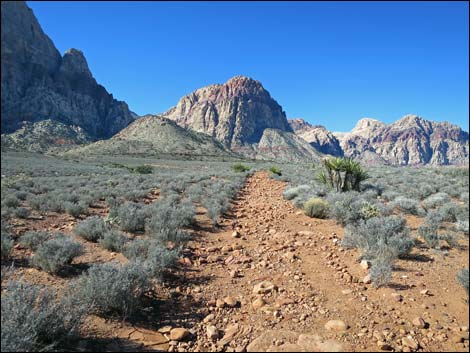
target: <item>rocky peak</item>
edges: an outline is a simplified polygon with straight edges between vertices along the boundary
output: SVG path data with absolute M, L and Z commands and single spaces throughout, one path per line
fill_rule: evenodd
M 351 132 L 353 134 L 359 135 L 367 137 L 368 136 L 375 131 L 376 131 L 386 126 L 387 125 L 378 120 L 371 118 L 362 118 L 357 122 L 355 126 Z
M 85 57 L 82 51 L 72 48 L 65 52 L 61 62 L 60 71 L 61 73 L 72 76 L 80 75 L 81 76 L 85 76 L 92 79 L 92 75 L 90 71 Z
M 303 119 L 301 118 L 292 118 L 288 119 L 289 124 L 294 132 L 303 131 L 307 130 L 313 127 L 312 125 Z
M 176 106 L 167 111 L 164 116 L 175 121 L 181 126 L 211 135 L 221 142 L 226 146 L 249 144 L 259 142 L 265 128 L 273 128 L 291 132 L 291 130 L 281 106 L 273 99 L 259 81 L 243 76 L 235 76 L 225 83 L 207 86 L 199 89 L 181 99 Z
M 1 5 L 1 125 L 2 133 L 11 133 L 22 127 L 22 122 L 36 122 L 48 119 L 53 119 L 67 125 L 79 126 L 93 138 L 107 138 L 124 128 L 135 118 L 125 103 L 117 100 L 95 81 L 89 69 L 83 53 L 76 49 L 69 49 L 62 58 L 50 38 L 42 30 L 31 9 L 23 2 L 3 1 Z

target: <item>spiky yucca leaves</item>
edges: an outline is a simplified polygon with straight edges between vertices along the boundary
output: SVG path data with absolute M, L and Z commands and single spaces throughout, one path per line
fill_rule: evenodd
M 362 169 L 361 164 L 349 158 L 334 157 L 323 160 L 323 170 L 319 172 L 318 179 L 319 181 L 327 185 L 338 192 L 344 192 L 352 190 L 360 191 L 360 183 L 369 177 L 366 171 Z

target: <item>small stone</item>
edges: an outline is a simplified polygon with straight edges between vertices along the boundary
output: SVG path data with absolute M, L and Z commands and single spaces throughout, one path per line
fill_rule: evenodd
M 169 334 L 172 328 L 172 326 L 163 326 L 165 327 L 160 327 L 162 328 L 158 329 L 158 333 L 159 332 L 163 334 Z
M 393 292 L 395 293 L 391 293 L 391 296 L 395 301 L 400 302 L 403 300 L 403 296 L 400 295 L 400 294 Z
M 408 347 L 414 350 L 418 349 L 419 347 L 419 345 L 416 341 L 412 336 L 408 335 L 408 336 L 402 338 L 402 345 L 406 347 Z
M 187 337 L 190 334 L 188 330 L 184 328 L 175 328 L 170 331 L 170 339 L 173 341 L 180 341 Z
M 233 308 L 237 306 L 239 303 L 239 301 L 235 298 L 230 296 L 225 298 L 224 298 L 223 302 L 229 307 Z
M 215 316 L 214 314 L 210 314 L 206 316 L 203 320 L 204 323 L 207 323 L 213 320 L 214 320 Z
M 268 281 L 264 281 L 254 286 L 253 291 L 254 294 L 263 294 L 268 293 L 277 289 L 277 287 L 272 283 Z
M 370 274 L 366 275 L 362 280 L 362 282 L 365 284 L 370 284 L 371 282 L 371 278 Z
M 221 299 L 217 299 L 216 302 L 215 306 L 218 308 L 223 308 L 225 305 L 225 301 Z
M 235 238 L 240 238 L 241 236 L 239 232 L 238 231 L 234 231 L 232 234 L 232 237 Z
M 412 320 L 412 324 L 417 327 L 420 328 L 425 328 L 426 326 L 426 324 L 424 320 L 420 317 L 416 317 L 416 318 Z
M 342 320 L 330 320 L 325 324 L 325 328 L 328 330 L 335 331 L 346 331 L 348 327 Z
M 252 306 L 254 309 L 258 309 L 262 307 L 266 304 L 264 300 L 260 297 L 259 297 L 252 302 Z
M 352 292 L 352 290 L 350 289 L 345 289 L 347 290 L 342 290 L 342 294 L 347 295 L 347 294 L 351 294 Z
M 213 325 L 209 325 L 208 327 L 207 325 L 206 331 L 207 337 L 212 340 L 215 340 L 219 338 L 220 333 L 218 329 L 214 326 Z
M 389 344 L 383 341 L 380 341 L 380 339 L 377 343 L 377 347 L 381 350 L 385 351 L 389 351 L 393 350 L 393 347 Z
M 362 260 L 360 263 L 361 268 L 365 270 L 369 269 L 370 267 L 370 263 L 366 260 Z

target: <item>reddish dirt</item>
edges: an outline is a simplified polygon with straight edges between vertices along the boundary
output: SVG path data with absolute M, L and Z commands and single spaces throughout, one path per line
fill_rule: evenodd
M 281 196 L 286 183 L 270 179 L 268 172 L 258 172 L 249 178 L 235 200 L 229 215 L 221 221 L 220 228 L 214 229 L 203 208 L 197 207 L 197 226 L 192 229 L 193 239 L 183 253 L 177 269 L 170 274 L 165 283 L 155 288 L 156 297 L 147 299 L 144 307 L 145 315 L 130 322 L 107 319 L 91 316 L 86 321 L 78 348 L 114 351 L 159 350 L 182 351 L 244 351 L 249 343 L 268 330 L 283 330 L 307 334 L 316 334 L 340 343 L 345 351 L 374 351 L 380 348 L 401 351 L 411 351 L 416 349 L 402 344 L 402 338 L 409 336 L 419 345 L 418 351 L 468 351 L 469 308 L 466 293 L 455 280 L 456 271 L 469 266 L 468 238 L 461 240 L 462 249 L 449 249 L 447 255 L 421 247 L 414 249 L 411 258 L 397 262 L 391 285 L 377 289 L 361 280 L 368 274 L 356 261 L 359 255 L 358 251 L 342 249 L 339 244 L 344 230 L 332 220 L 313 219 L 304 215 Z M 50 214 L 44 220 L 28 219 L 19 229 L 54 229 L 70 233 L 74 221 L 68 216 Z M 76 265 L 116 260 L 126 261 L 121 254 L 111 253 L 92 243 L 84 242 L 86 247 L 86 254 L 76 259 Z M 63 286 L 69 281 L 26 266 L 17 268 L 15 275 L 23 275 L 32 282 Z M 184 342 L 169 341 L 166 326 L 185 327 L 192 333 Z M 327 331 L 323 325 L 333 319 L 343 320 L 349 328 L 341 332 Z M 262 295 L 253 294 L 253 287 L 263 281 L 269 281 L 278 288 Z M 14 258 L 20 263 L 31 255 L 20 249 L 14 249 Z M 206 330 L 209 324 L 220 330 L 220 337 L 209 339 Z M 408 223 L 414 234 L 422 219 L 410 216 Z M 427 323 L 425 328 L 415 327 L 411 321 L 420 316 Z M 238 303 L 232 308 L 220 301 L 228 297 Z M 265 303 L 261 308 L 254 308 L 252 302 L 261 297 Z M 108 211 L 102 207 L 96 214 L 106 215 Z M 151 203 L 159 194 L 155 194 L 146 201 Z M 239 238 L 231 236 L 237 230 Z

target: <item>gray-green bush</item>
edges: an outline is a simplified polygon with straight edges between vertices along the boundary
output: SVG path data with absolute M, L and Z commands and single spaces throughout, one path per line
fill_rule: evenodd
M 46 241 L 39 246 L 32 259 L 32 264 L 47 272 L 56 274 L 63 270 L 66 266 L 70 264 L 74 258 L 82 254 L 83 250 L 82 245 L 71 240 L 65 237 L 58 237 Z
M 93 242 L 97 242 L 101 238 L 103 237 L 108 228 L 105 222 L 102 217 L 98 216 L 91 216 L 77 224 L 74 230 L 75 234 L 85 239 Z

